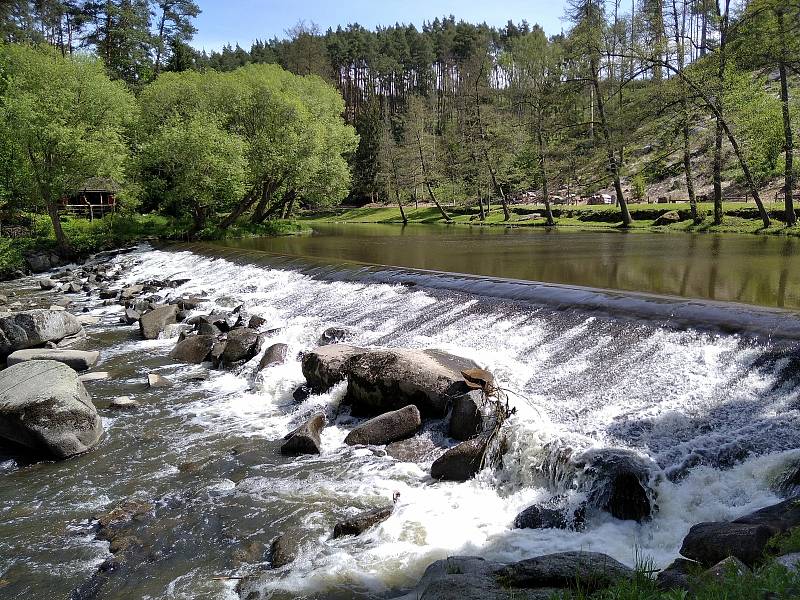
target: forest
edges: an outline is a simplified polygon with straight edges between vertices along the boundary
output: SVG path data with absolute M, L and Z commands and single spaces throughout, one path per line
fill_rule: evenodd
M 633 204 L 686 202 L 693 223 L 723 223 L 726 201 L 751 201 L 762 228 L 796 225 L 795 131 L 800 123 L 798 74 L 800 67 L 800 0 L 635 0 L 629 7 L 616 0 L 568 0 L 565 32 L 548 36 L 540 26 L 511 20 L 502 28 L 467 23 L 450 16 L 426 22 L 421 28 L 400 24 L 368 30 L 355 23 L 322 32 L 312 23 L 300 22 L 281 39 L 256 40 L 249 50 L 230 45 L 209 53 L 190 46 L 200 8 L 193 0 L 17 0 L 0 5 L 0 197 L 7 220 L 22 212 L 48 215 L 59 250 L 72 250 L 59 217 L 59 202 L 89 177 L 107 177 L 119 183 L 122 208 L 134 214 L 159 214 L 183 220 L 188 237 L 291 218 L 304 209 L 379 202 L 396 204 L 405 222 L 404 206 L 431 203 L 446 222 L 454 211 L 468 210 L 483 221 L 494 205 L 508 222 L 515 203 L 541 205 L 547 226 L 556 223 L 554 204 L 577 204 L 593 197 L 612 203 L 621 227 L 634 224 Z

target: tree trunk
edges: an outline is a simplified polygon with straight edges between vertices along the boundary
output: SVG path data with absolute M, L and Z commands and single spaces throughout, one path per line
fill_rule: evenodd
M 443 217 L 448 223 L 453 221 L 437 200 L 434 193 L 429 179 L 424 157 L 421 137 L 419 133 L 417 134 L 418 150 L 423 179 L 430 196 L 432 200 Z
M 395 185 L 395 193 L 396 199 L 400 212 L 403 224 L 404 225 L 408 225 L 408 220 L 406 215 L 404 209 L 400 196 L 399 189 Z
M 549 197 L 549 188 L 544 139 L 542 131 L 542 124 L 540 119 L 537 136 L 540 158 L 540 164 L 542 180 L 542 187 L 543 201 L 545 205 L 548 226 L 553 226 L 555 225 Z
M 46 202 L 48 214 L 52 223 L 56 240 L 58 253 L 63 257 L 68 258 L 73 256 L 74 252 L 69 241 L 64 232 L 60 222 L 58 202 L 48 198 Z
M 623 193 L 618 164 L 615 155 L 612 136 L 605 113 L 604 103 L 599 83 L 599 77 L 596 59 L 591 59 L 592 81 L 593 87 L 595 94 L 598 112 L 601 120 L 601 130 L 605 142 L 609 164 L 614 181 L 614 185 L 622 217 L 623 226 L 628 227 L 632 224 L 633 220 L 631 216 Z
M 219 227 L 222 229 L 226 229 L 229 227 L 251 207 L 259 197 L 263 184 L 260 181 L 258 184 L 254 185 L 248 193 L 227 217 L 221 221 Z
M 162 13 L 159 25 L 155 62 L 154 69 L 155 76 L 158 76 L 160 72 L 162 55 L 164 47 L 164 31 L 166 19 L 166 11 L 162 9 Z
M 287 219 L 291 215 L 297 195 L 294 190 L 290 190 L 287 194 L 288 201 L 287 199 L 284 203 L 283 212 L 282 210 L 281 219 Z
M 781 90 L 781 98 L 785 143 L 785 217 L 787 226 L 792 226 L 796 224 L 797 220 L 793 204 L 794 183 L 793 162 L 794 144 L 790 110 L 790 103 L 787 73 L 787 38 L 783 11 L 779 9 L 776 16 L 778 21 L 781 47 L 781 56 L 779 62 L 779 67 Z

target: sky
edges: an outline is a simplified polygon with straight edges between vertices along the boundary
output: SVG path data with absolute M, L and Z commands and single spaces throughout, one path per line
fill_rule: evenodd
M 198 31 L 192 43 L 197 49 L 218 50 L 226 43 L 239 44 L 247 50 L 255 39 L 269 39 L 273 37 L 284 37 L 284 32 L 301 20 L 316 23 L 323 32 L 328 28 L 356 22 L 370 29 L 378 25 L 391 25 L 397 22 L 410 23 L 420 27 L 423 21 L 431 21 L 438 16 L 449 15 L 471 22 L 484 22 L 494 26 L 503 26 L 511 18 L 516 24 L 524 19 L 531 24 L 539 23 L 549 35 L 561 32 L 565 0 L 196 0 L 203 12 L 196 20 Z

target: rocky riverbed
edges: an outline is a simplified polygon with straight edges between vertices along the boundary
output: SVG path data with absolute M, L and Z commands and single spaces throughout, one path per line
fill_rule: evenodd
M 690 589 L 692 575 L 734 559 L 742 570 L 760 564 L 769 539 L 800 524 L 792 496 L 798 492 L 796 415 L 776 411 L 797 399 L 797 381 L 788 361 L 793 347 L 623 324 L 589 315 L 392 286 L 328 282 L 295 271 L 244 266 L 187 253 L 142 248 L 9 283 L 0 320 L 0 352 L 9 366 L 0 373 L 0 477 L 14 484 L 0 494 L 0 507 L 10 517 L 0 547 L 0 592 L 72 595 L 76 598 L 156 597 L 495 598 L 543 598 L 584 580 L 599 588 L 631 575 L 635 554 L 644 546 L 663 571 L 663 586 Z M 634 367 L 626 343 L 642 361 L 660 357 L 663 375 Z M 749 367 L 744 377 L 717 368 L 730 357 Z M 646 384 L 610 374 L 621 363 Z M 628 402 L 616 402 L 614 394 L 628 386 Z M 705 411 L 693 412 L 688 403 L 703 398 Z M 761 406 L 747 404 L 758 392 L 764 400 Z

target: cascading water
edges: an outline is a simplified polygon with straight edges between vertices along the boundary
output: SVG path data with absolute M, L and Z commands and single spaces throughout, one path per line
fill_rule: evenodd
M 254 262 L 230 252 L 221 257 L 195 251 L 143 249 L 114 260 L 129 265 L 125 281 L 190 277 L 173 295 L 207 294 L 199 315 L 234 297 L 276 330 L 269 341 L 288 343 L 290 360 L 253 381 L 238 373 L 212 371 L 207 380 L 197 380 L 195 367 L 174 364 L 167 356 L 176 340 L 141 341 L 134 328 L 118 325 L 119 308 L 85 300 L 89 312 L 103 320 L 89 331 L 87 346 L 99 348 L 112 379 L 87 384 L 107 428 L 103 443 L 88 454 L 61 463 L 21 464 L 10 458 L 0 462 L 0 597 L 63 597 L 89 580 L 108 554 L 108 543 L 93 540 L 92 517 L 130 499 L 153 503 L 156 518 L 145 527 L 152 549 L 140 564 L 127 565 L 91 593 L 103 598 L 235 598 L 235 580 L 214 577 L 247 575 L 267 569 L 266 550 L 274 537 L 292 527 L 305 532 L 300 557 L 263 580 L 263 595 L 273 598 L 391 598 L 412 586 L 430 562 L 454 554 L 474 554 L 505 562 L 568 549 L 603 551 L 628 564 L 643 556 L 662 566 L 675 557 L 683 537 L 693 523 L 734 517 L 778 500 L 772 488 L 786 465 L 800 458 L 800 374 L 794 341 L 655 324 L 569 307 L 570 290 L 559 290 L 559 308 L 503 296 L 504 283 L 481 282 L 483 295 L 445 285 L 437 275 L 397 271 L 383 280 L 355 266 L 333 268 L 274 258 Z M 296 404 L 291 394 L 303 381 L 298 354 L 315 346 L 322 331 L 333 325 L 352 327 L 357 345 L 442 349 L 472 359 L 493 372 L 518 410 L 507 425 L 507 452 L 498 470 L 485 470 L 469 483 L 434 482 L 428 475 L 430 465 L 396 461 L 379 448 L 347 447 L 342 441 L 356 420 L 337 408 L 344 385 Z M 564 457 L 614 448 L 641 459 L 657 510 L 641 523 L 619 520 L 602 511 L 589 511 L 584 526 L 575 530 L 513 530 L 514 518 L 524 507 L 554 499 L 576 507 L 594 492 L 596 483 L 583 464 Z M 321 456 L 288 458 L 278 453 L 281 438 L 318 407 L 338 416 L 323 432 Z M 358 510 L 386 504 L 397 491 L 401 497 L 391 518 L 358 537 L 330 539 L 334 522 Z M 143 405 L 137 412 L 119 413 L 104 408 L 119 394 L 131 395 Z M 181 382 L 173 388 L 150 390 L 142 384 L 151 370 Z M 768 329 L 795 328 L 793 317 L 770 313 Z M 665 303 L 653 300 L 653 310 L 662 323 Z M 32 279 L 13 284 L 21 290 L 35 286 Z M 586 290 L 576 290 L 576 303 L 586 302 Z M 438 432 L 428 428 L 422 435 L 436 439 Z

